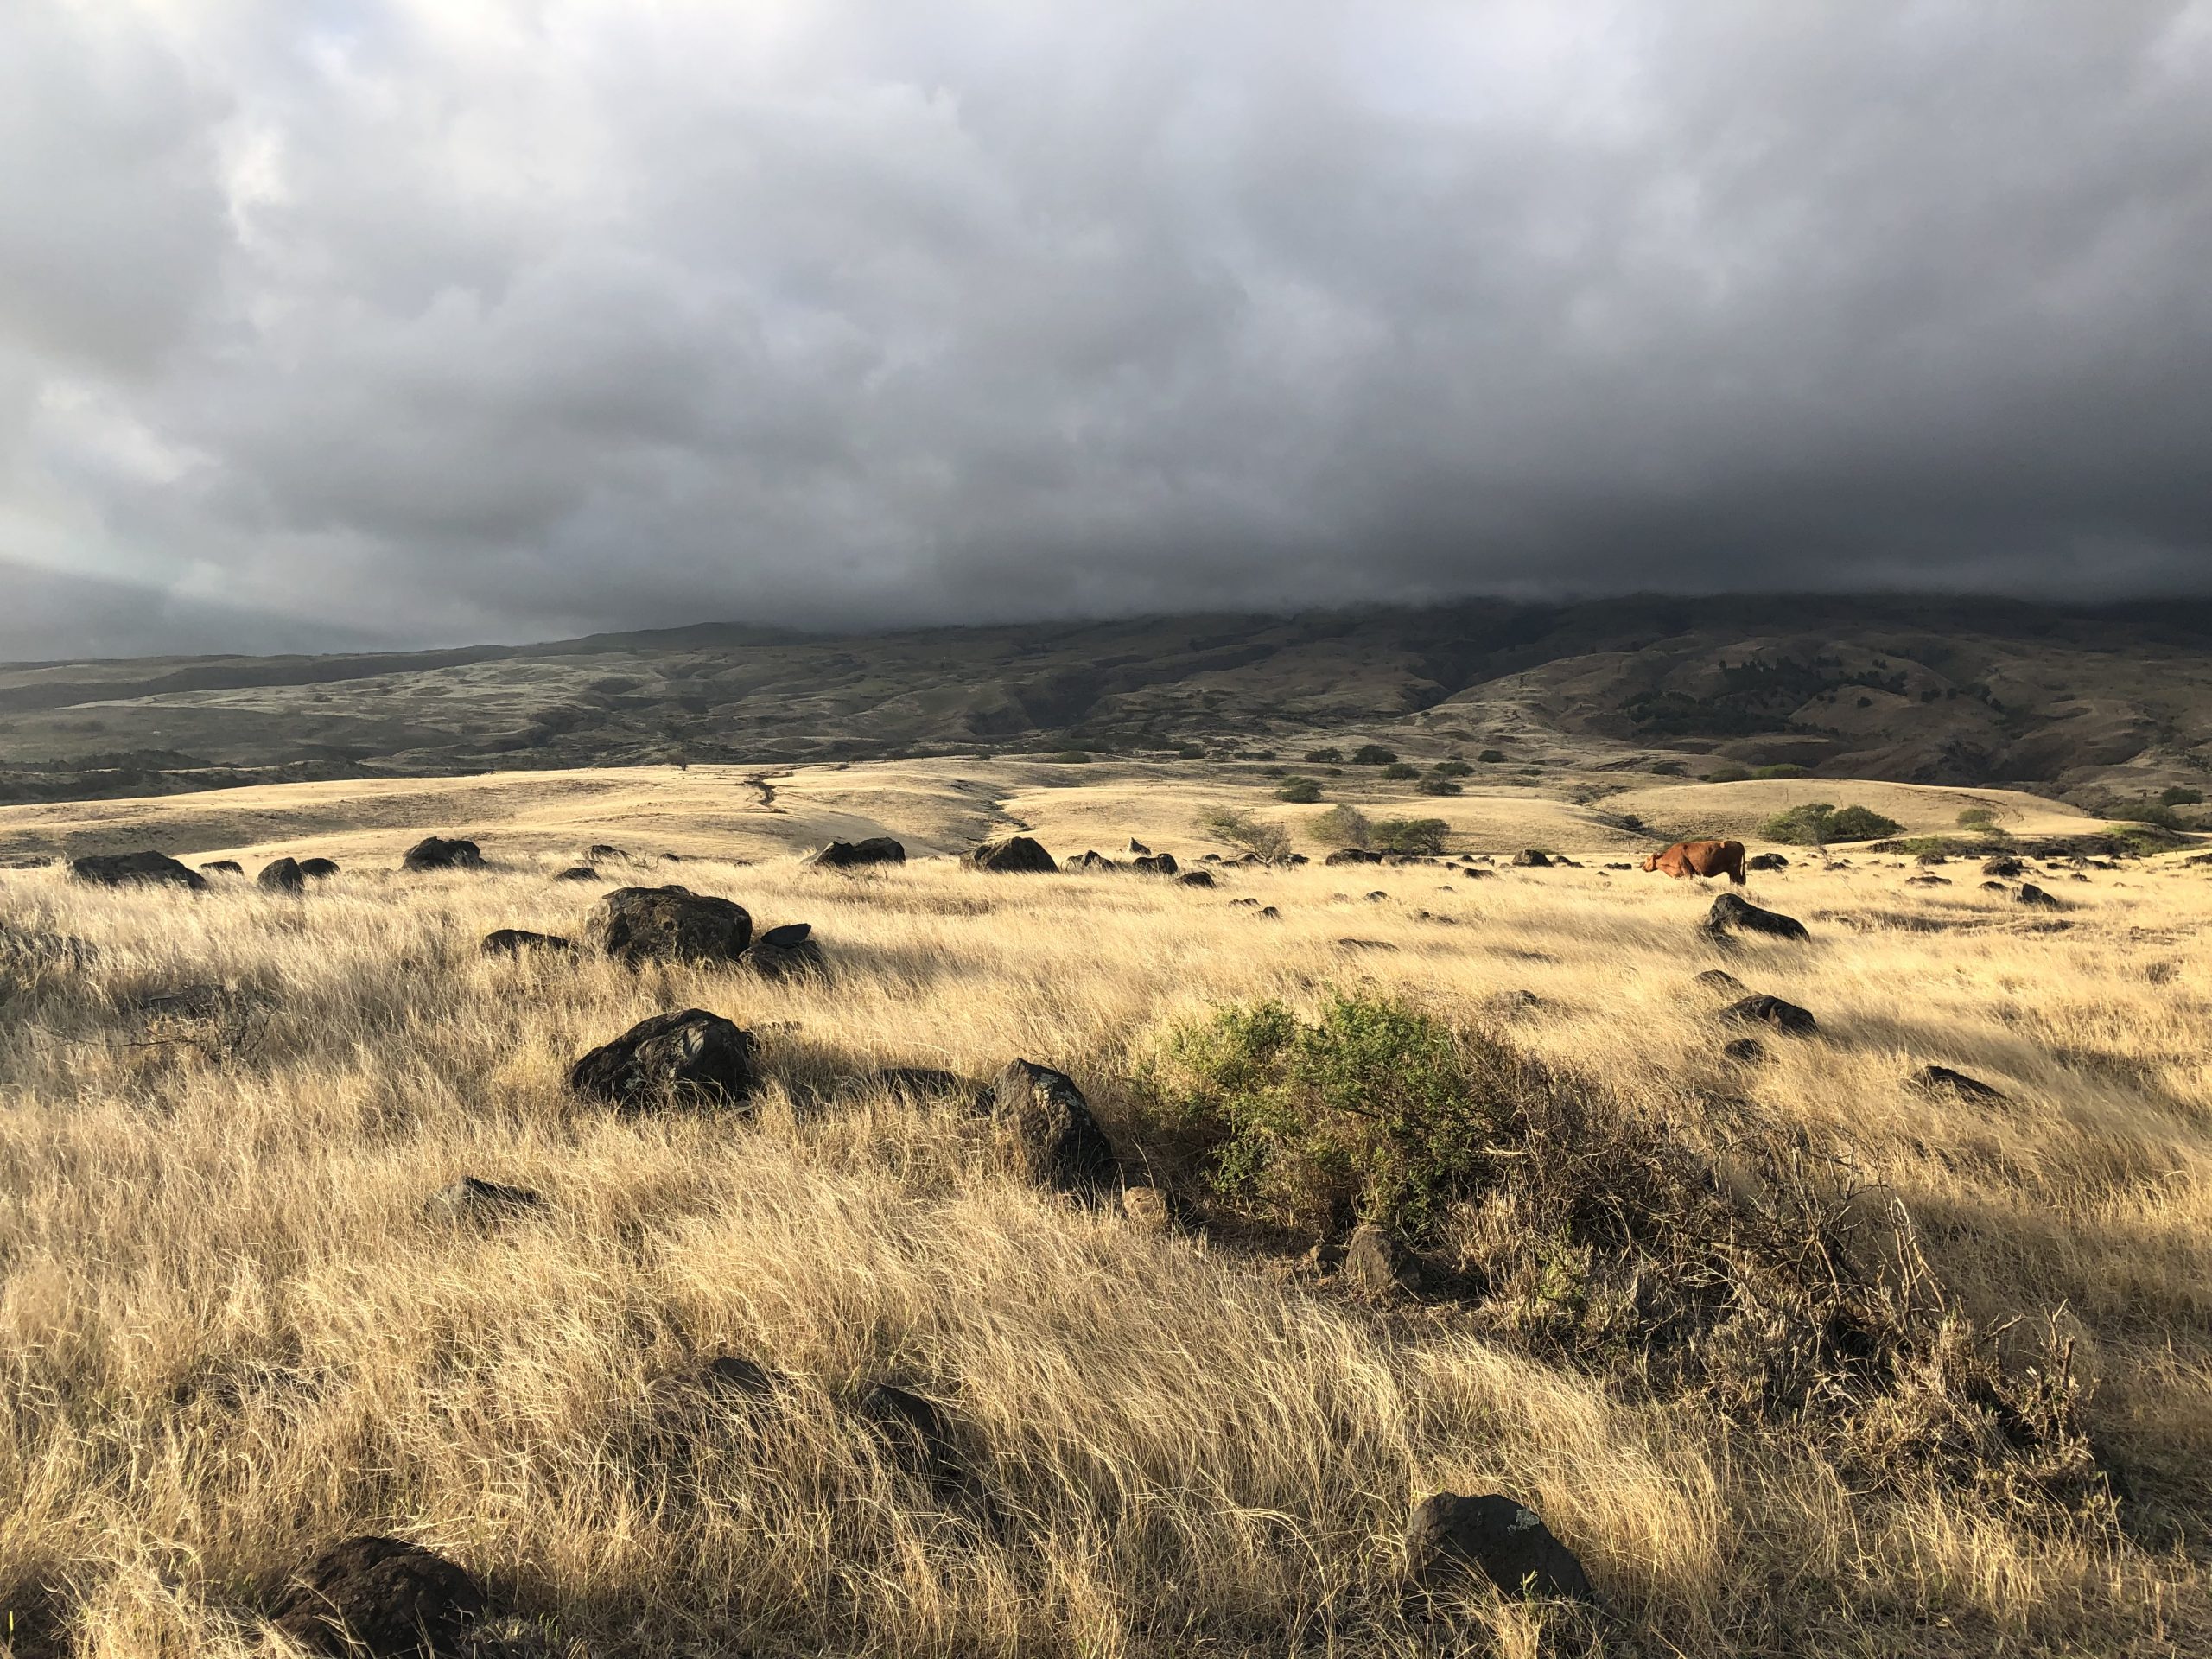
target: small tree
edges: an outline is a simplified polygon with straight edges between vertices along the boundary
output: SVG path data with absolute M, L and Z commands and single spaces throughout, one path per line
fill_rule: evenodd
M 1244 809 L 1216 806 L 1201 814 L 1197 823 L 1201 832 L 1240 848 L 1268 863 L 1287 862 L 1292 851 L 1287 830 L 1280 823 L 1256 819 Z
M 1903 827 L 1895 821 L 1858 804 L 1838 809 L 1827 803 L 1806 803 L 1768 819 L 1760 830 L 1765 839 L 1792 844 L 1822 848 L 1830 842 L 1869 840 L 1897 834 Z
M 1442 852 L 1450 827 L 1442 818 L 1426 818 L 1382 820 L 1373 826 L 1374 844 L 1381 850 L 1409 854 L 1431 855 Z
M 1312 828 L 1316 839 L 1332 847 L 1371 849 L 1373 827 L 1365 815 L 1349 804 L 1338 804 L 1313 819 Z
M 1276 791 L 1276 798 L 1285 803 L 1303 804 L 1318 803 L 1322 798 L 1319 780 L 1305 775 L 1287 778 Z
M 1336 747 L 1324 747 L 1306 753 L 1304 758 L 1308 763 L 1319 764 L 1342 763 L 1344 758 L 1342 751 Z
M 1382 746 L 1370 743 L 1359 747 L 1350 758 L 1355 765 L 1389 766 L 1399 760 L 1396 753 Z
M 1971 831 L 1988 832 L 1996 827 L 1995 815 L 1990 808 L 1977 806 L 1961 810 L 1957 815 L 1956 822 L 1959 828 Z
M 1486 748 L 1479 752 L 1477 760 L 1487 764 L 1503 764 L 1508 758 L 1503 751 L 1494 748 Z
M 1418 768 L 1408 764 L 1395 761 L 1383 767 L 1381 775 L 1385 779 L 1401 781 L 1414 779 L 1421 775 Z
M 1464 786 L 1452 779 L 1433 774 L 1421 779 L 1416 785 L 1416 791 L 1425 795 L 1442 797 L 1459 796 L 1465 792 Z

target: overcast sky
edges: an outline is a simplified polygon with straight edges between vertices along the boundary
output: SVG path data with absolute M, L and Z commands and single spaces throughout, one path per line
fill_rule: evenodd
M 1151 4 L 426 0 L 7 0 L 0 27 L 0 656 L 530 639 L 715 619 L 842 626 L 1499 594 L 1872 585 L 2074 594 L 2212 589 L 2212 3 L 1635 3 L 1173 0 Z

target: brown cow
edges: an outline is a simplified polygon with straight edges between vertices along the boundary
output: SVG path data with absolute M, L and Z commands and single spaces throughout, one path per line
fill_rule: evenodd
M 1645 872 L 1662 871 L 1677 879 L 1694 875 L 1701 879 L 1725 874 L 1732 887 L 1746 884 L 1744 865 L 1745 849 L 1741 842 L 1706 840 L 1676 843 L 1647 858 L 1642 868 Z

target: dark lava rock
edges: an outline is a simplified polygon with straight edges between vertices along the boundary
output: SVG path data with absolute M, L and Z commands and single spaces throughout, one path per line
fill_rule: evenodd
M 1355 1229 L 1346 1244 L 1341 1265 L 1342 1275 L 1351 1286 L 1369 1295 L 1386 1298 L 1409 1287 L 1414 1279 L 1411 1265 L 1399 1243 L 1384 1229 L 1364 1223 Z
M 1325 866 L 1340 866 L 1356 864 L 1378 864 L 1382 862 L 1382 855 L 1364 849 L 1348 848 L 1332 852 L 1322 860 Z
M 1075 1083 L 1065 1074 L 1021 1058 L 1010 1062 L 992 1082 L 990 1114 L 1011 1139 L 1020 1164 L 1032 1180 L 1052 1190 L 1077 1197 L 1095 1198 L 1113 1184 L 1116 1172 L 1113 1148 Z
M 303 892 L 307 879 L 296 860 L 286 856 L 267 865 L 256 878 L 257 886 L 266 890 L 291 893 Z
M 221 860 L 203 863 L 199 868 L 201 873 L 207 874 L 243 875 L 245 872 L 242 866 L 235 861 Z
M 1515 868 L 1550 868 L 1554 861 L 1540 849 L 1528 849 L 1516 853 L 1510 861 Z
M 2002 880 L 1988 880 L 1982 881 L 1980 885 L 1982 890 L 2003 893 L 2010 891 Z
M 1745 987 L 1735 976 L 1722 969 L 1713 969 L 1702 971 L 1695 976 L 1693 982 L 1702 989 L 1716 994 L 1740 996 L 1745 993 Z
M 468 1630 L 486 1611 L 482 1590 L 466 1569 L 432 1551 L 390 1537 L 366 1535 L 346 1539 L 322 1554 L 287 1589 L 271 1611 L 274 1626 L 299 1646 L 334 1659 L 448 1659 L 462 1652 Z
M 1748 871 L 1776 871 L 1788 868 L 1790 861 L 1784 855 L 1772 852 L 1756 854 L 1745 861 L 1745 868 Z
M 1922 874 L 1906 879 L 1904 884 L 1918 887 L 1929 887 L 1952 885 L 1950 879 L 1931 874 Z
M 1747 1036 L 1732 1039 L 1725 1045 L 1721 1052 L 1724 1058 L 1735 1064 L 1754 1065 L 1764 1063 L 1768 1057 L 1766 1047 L 1758 1038 Z
M 1141 855 L 1149 855 L 1151 850 L 1147 846 L 1134 837 L 1128 840 L 1127 849 L 1130 854 Z
M 464 839 L 448 839 L 433 836 L 422 840 L 404 853 L 402 870 L 417 872 L 458 868 L 478 868 L 482 863 L 480 850 L 476 842 Z
M 2031 906 L 2054 909 L 2063 908 L 2060 901 L 2040 887 L 2031 883 L 2024 883 L 2015 895 L 2016 901 Z
M 1260 918 L 1281 920 L 1281 913 L 1277 906 L 1270 905 L 1262 907 L 1257 913 Z
M 720 897 L 696 894 L 680 886 L 619 888 L 601 897 L 587 923 L 588 938 L 596 949 L 633 967 L 654 960 L 694 963 L 734 963 L 742 956 L 752 939 L 752 918 L 742 906 Z
M 159 851 L 147 850 L 130 854 L 95 855 L 73 859 L 69 868 L 73 879 L 99 885 L 168 884 L 195 891 L 205 890 L 208 885 L 204 876 Z
M 299 867 L 302 874 L 309 880 L 323 880 L 337 875 L 340 871 L 340 866 L 335 861 L 325 857 L 313 857 L 300 861 Z
M 1086 849 L 1084 853 L 1067 861 L 1067 867 L 1072 870 L 1110 870 L 1121 868 L 1116 861 L 1099 853 L 1095 849 Z
M 1180 867 L 1172 854 L 1161 853 L 1137 856 L 1131 861 L 1130 868 L 1140 872 L 1173 876 L 1178 874 Z
M 1216 885 L 1215 879 L 1211 873 L 1203 870 L 1189 870 L 1182 873 L 1177 879 L 1179 885 L 1202 888 L 1213 888 Z
M 1372 890 L 1362 895 L 1363 902 L 1372 903 L 1387 901 L 1390 896 L 1386 890 Z
M 611 1103 L 624 1112 L 692 1101 L 727 1103 L 744 1101 L 760 1084 L 755 1039 L 728 1020 L 704 1010 L 691 1009 L 655 1015 L 582 1057 L 570 1070 L 570 1087 L 577 1093 Z
M 1986 860 L 1980 867 L 1981 874 L 1991 876 L 2019 877 L 2024 872 L 2024 866 L 2018 858 L 2009 855 L 1997 855 Z
M 1764 1023 L 1791 1034 L 1809 1035 L 1817 1030 L 1817 1021 L 1808 1010 L 1770 995 L 1758 994 L 1730 1004 L 1720 1011 L 1723 1017 L 1740 1021 Z
M 776 979 L 827 976 L 827 963 L 819 943 L 812 938 L 810 923 L 791 923 L 770 929 L 759 935 L 740 959 L 743 965 L 766 978 Z
M 1930 867 L 1942 865 L 1948 861 L 1947 855 L 1941 852 L 1930 851 L 1922 853 L 1916 855 L 1916 863 L 1923 867 Z
M 589 865 L 579 865 L 567 868 L 556 873 L 551 879 L 557 881 L 594 881 L 601 879 L 596 868 Z
M 711 1361 L 696 1374 L 698 1383 L 709 1392 L 728 1397 L 760 1400 L 772 1397 L 779 1391 L 778 1379 L 767 1369 L 748 1357 L 726 1353 Z
M 585 861 L 594 863 L 626 858 L 627 855 L 620 847 L 607 843 L 594 843 L 584 850 Z
M 1716 897 L 1702 925 L 1708 933 L 1723 937 L 1733 930 L 1758 932 L 1784 938 L 1802 941 L 1810 938 L 1803 924 L 1785 915 L 1753 905 L 1736 893 L 1723 893 Z
M 1406 1580 L 1421 1592 L 1442 1588 L 1471 1577 L 1485 1578 L 1508 1596 L 1541 1596 L 1592 1601 L 1596 1592 L 1577 1558 L 1550 1533 L 1539 1516 L 1509 1497 L 1495 1494 L 1475 1497 L 1441 1492 L 1423 1501 L 1411 1515 L 1404 1541 Z
M 969 1477 L 949 1417 L 935 1403 L 902 1388 L 881 1382 L 869 1389 L 860 1402 L 860 1413 L 897 1466 L 926 1483 L 933 1493 L 942 1497 L 957 1495 L 967 1488 Z
M 544 1201 L 538 1192 L 466 1175 L 433 1194 L 424 1205 L 427 1212 L 440 1218 L 484 1225 L 544 1209 Z
M 1051 854 L 1036 840 L 1024 836 L 1014 836 L 1005 839 L 980 844 L 966 856 L 965 862 L 970 868 L 997 873 L 1058 873 L 1058 864 Z
M 480 950 L 486 956 L 519 955 L 527 950 L 538 950 L 571 953 L 575 948 L 572 941 L 566 938 L 519 929 L 504 928 L 487 934 L 480 942 Z
M 2004 1092 L 1968 1075 L 1940 1065 L 1929 1064 L 1913 1075 L 1910 1083 L 1924 1092 L 1948 1096 L 1964 1100 L 1986 1103 L 2003 1102 L 2008 1098 Z
M 850 868 L 880 864 L 904 864 L 907 852 L 901 842 L 889 836 L 869 837 L 856 842 L 833 841 L 804 861 L 809 867 L 823 868 Z
M 1248 896 L 1229 900 L 1229 906 L 1234 908 L 1258 908 L 1260 901 L 1255 898 Z

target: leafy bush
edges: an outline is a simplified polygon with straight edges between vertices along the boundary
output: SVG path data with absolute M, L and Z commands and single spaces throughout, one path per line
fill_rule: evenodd
M 2109 803 L 2105 810 L 2105 817 L 2120 823 L 2151 825 L 2167 830 L 2177 830 L 2183 828 L 2183 820 L 2171 806 L 2143 799 L 2134 803 Z
M 1321 800 L 1321 789 L 1318 779 L 1304 776 L 1294 776 L 1285 779 L 1275 792 L 1277 799 L 1292 804 L 1314 804 Z
M 1993 810 L 1986 807 L 1971 807 L 1961 810 L 1956 817 L 1957 826 L 1968 830 L 1986 831 L 1996 827 L 1996 817 Z
M 1503 751 L 1494 748 L 1487 748 L 1481 751 L 1477 757 L 1478 761 L 1487 764 L 1496 764 L 1503 763 L 1508 758 Z
M 2188 786 L 2176 785 L 2166 788 L 2159 797 L 2160 804 L 2168 807 L 2202 804 L 2205 798 L 2202 790 Z
M 1398 757 L 1394 751 L 1377 744 L 1367 744 L 1360 747 L 1352 754 L 1351 759 L 1353 764 L 1386 766 L 1397 762 Z
M 1256 819 L 1246 810 L 1217 806 L 1200 814 L 1197 827 L 1203 833 L 1241 848 L 1269 863 L 1287 862 L 1292 851 L 1287 831 L 1279 823 Z
M 1433 769 L 1435 774 L 1447 778 L 1462 778 L 1471 775 L 1475 768 L 1463 760 L 1450 759 L 1437 764 Z
M 1313 819 L 1311 828 L 1317 840 L 1332 848 L 1371 849 L 1373 826 L 1365 815 L 1349 804 L 1338 804 Z
M 1869 840 L 1897 834 L 1903 827 L 1897 823 L 1862 806 L 1850 805 L 1839 810 L 1826 803 L 1807 803 L 1770 817 L 1759 830 L 1764 838 L 1789 844 L 1823 845 L 1834 842 Z
M 1808 767 L 1794 763 L 1777 763 L 1755 768 L 1750 775 L 1758 779 L 1783 779 L 1803 778 L 1809 775 Z
M 1417 767 L 1402 762 L 1392 762 L 1382 769 L 1381 776 L 1387 779 L 1397 781 L 1410 779 L 1421 775 Z
M 1703 781 L 1709 783 L 1731 783 L 1747 780 L 1751 776 L 1749 770 L 1740 765 L 1728 764 L 1718 767 L 1712 772 L 1705 774 Z
M 1428 855 L 1442 852 L 1450 826 L 1441 818 L 1383 819 L 1372 826 L 1373 845 L 1381 851 Z
M 1325 747 L 1306 752 L 1303 758 L 1308 762 L 1317 764 L 1340 763 L 1344 759 L 1342 751 L 1335 747 Z
M 1431 775 L 1421 779 L 1416 785 L 1416 792 L 1427 795 L 1442 797 L 1464 795 L 1464 786 L 1450 778 Z

